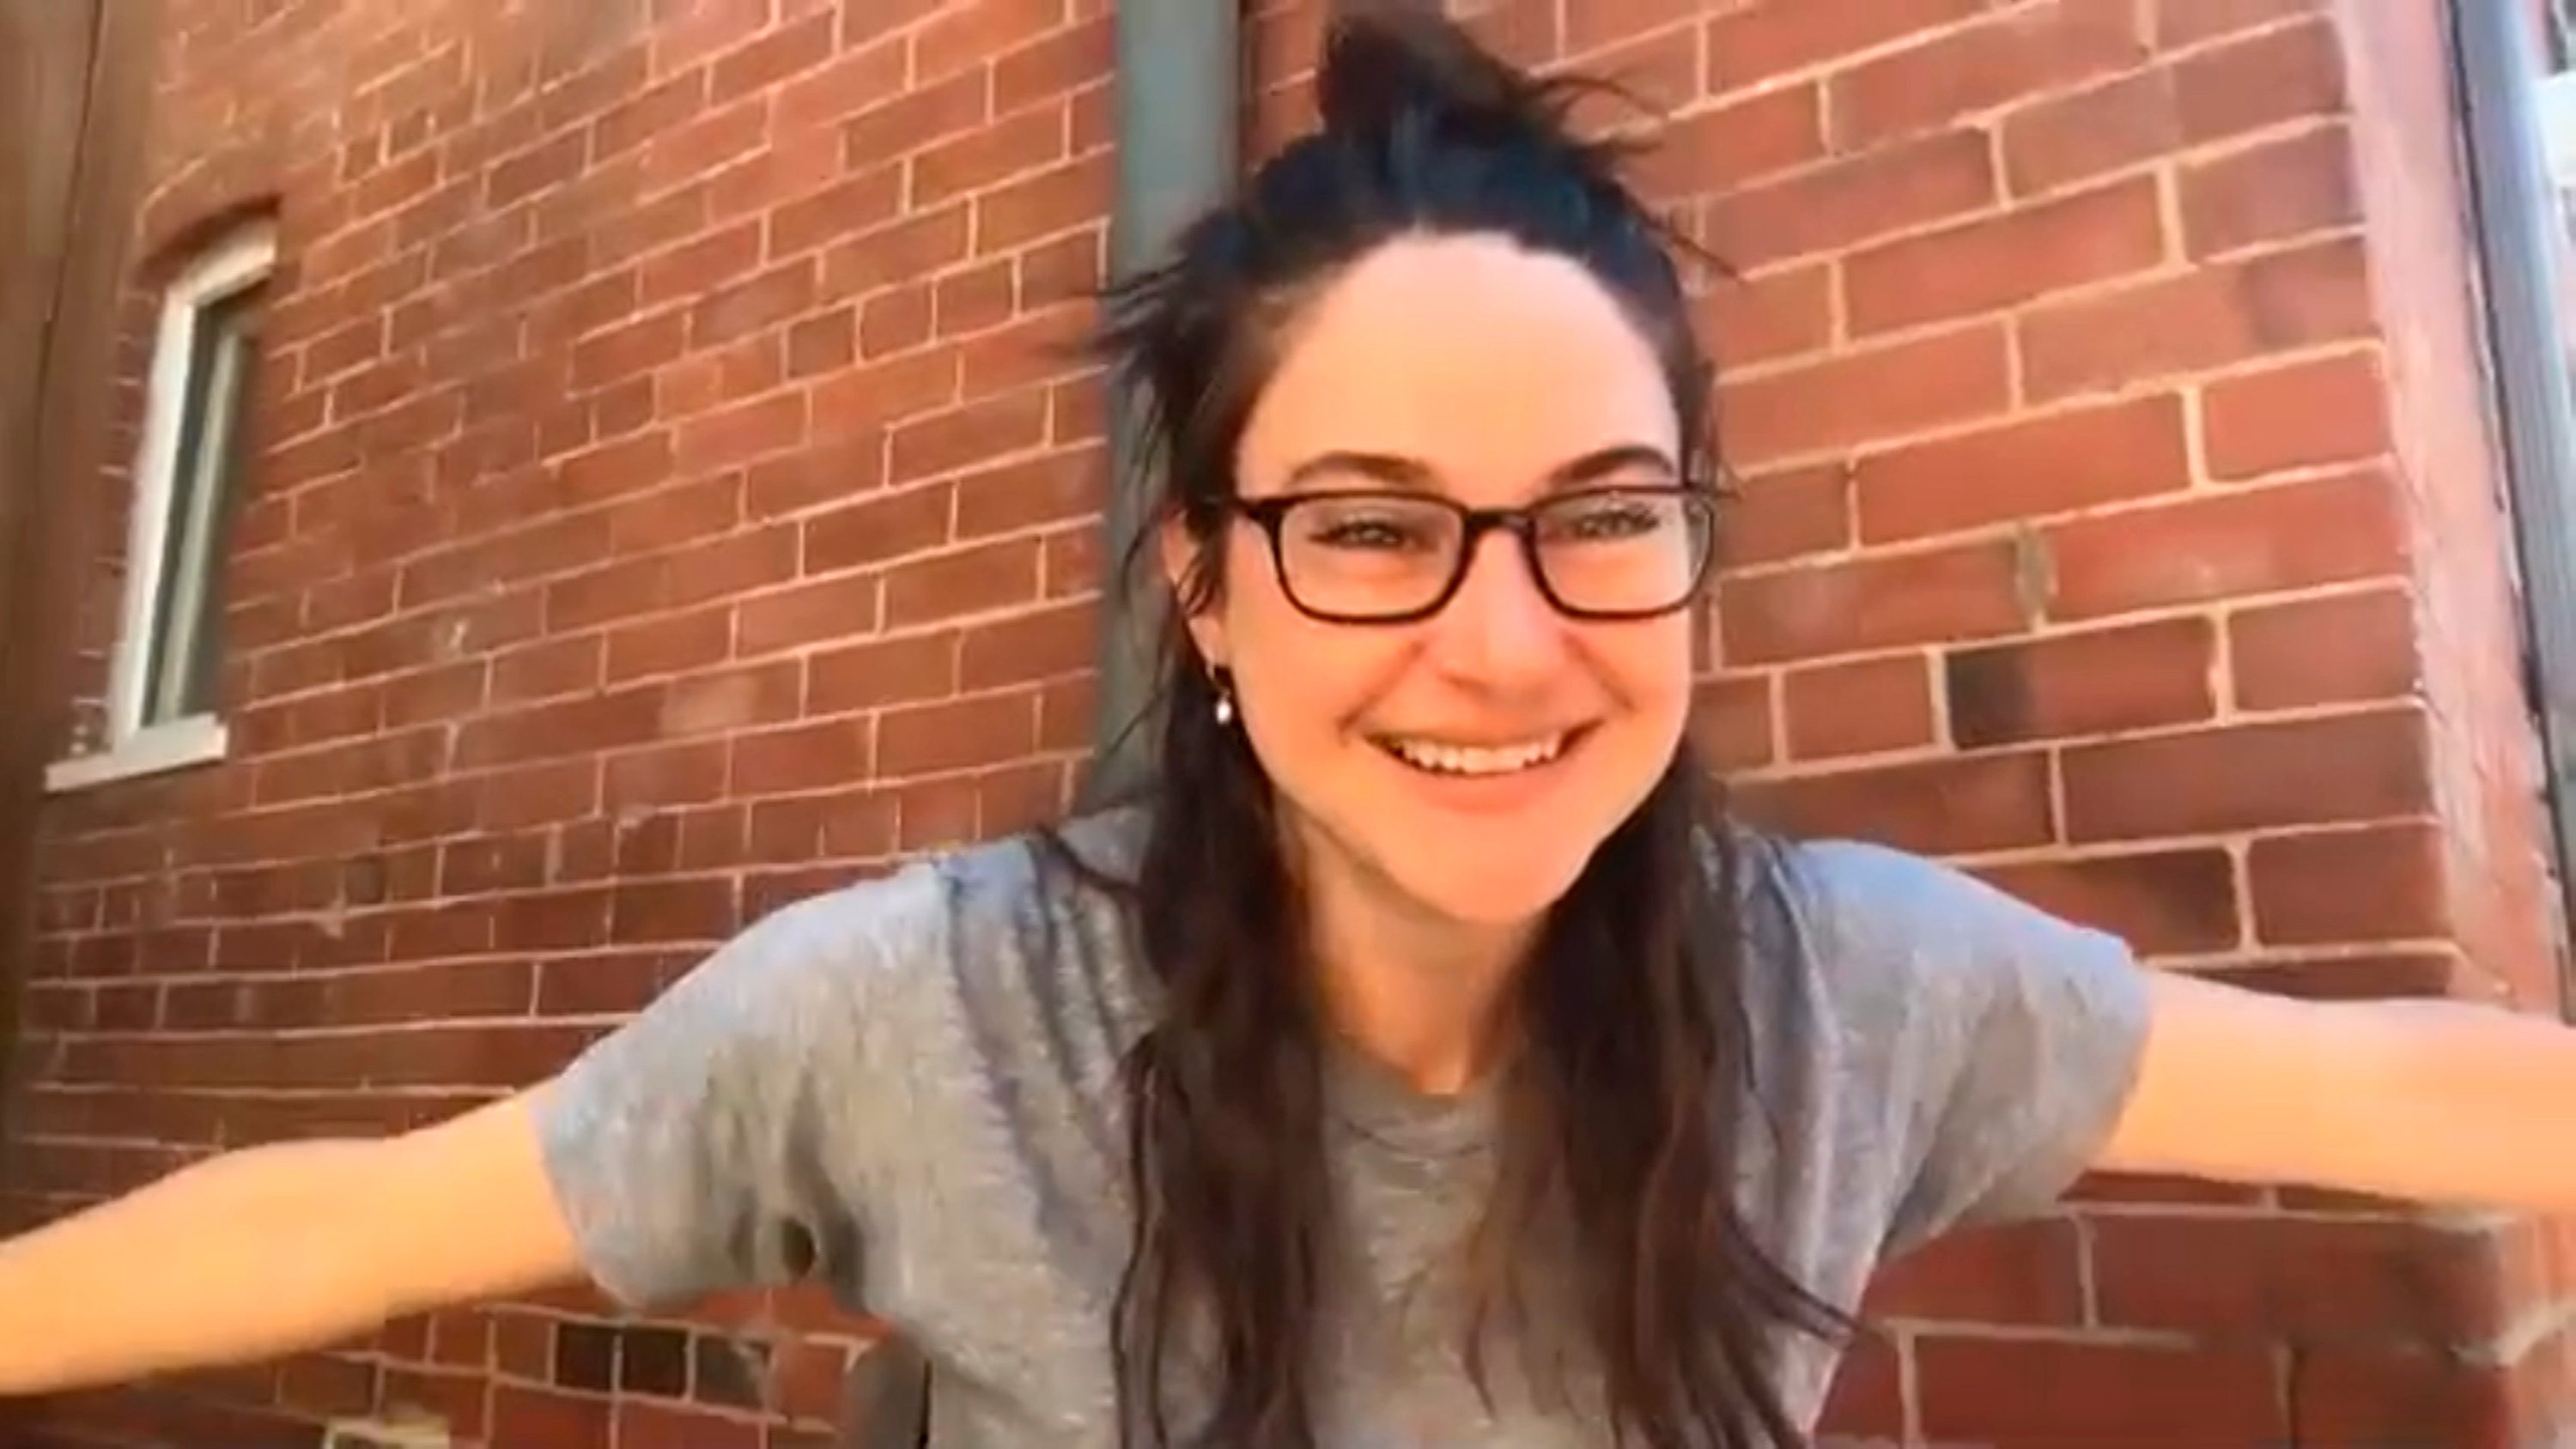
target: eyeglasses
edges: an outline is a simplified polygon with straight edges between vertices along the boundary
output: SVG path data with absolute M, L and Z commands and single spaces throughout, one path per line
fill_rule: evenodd
M 1437 495 L 1400 490 L 1330 491 L 1235 500 L 1232 509 L 1265 532 L 1285 594 L 1300 612 L 1323 622 L 1398 624 L 1436 615 L 1458 593 L 1484 534 L 1499 528 L 1513 534 L 1544 598 L 1566 617 L 1589 621 L 1639 620 L 1673 612 L 1688 604 L 1702 581 L 1712 556 L 1716 513 L 1708 495 L 1681 485 L 1600 487 L 1556 494 L 1523 508 L 1475 509 Z

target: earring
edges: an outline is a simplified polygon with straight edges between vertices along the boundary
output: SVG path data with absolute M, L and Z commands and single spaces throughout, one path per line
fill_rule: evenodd
M 1228 671 L 1216 665 L 1209 668 L 1209 680 L 1216 697 L 1212 712 L 1216 722 L 1220 727 L 1230 726 L 1236 717 L 1236 709 Z

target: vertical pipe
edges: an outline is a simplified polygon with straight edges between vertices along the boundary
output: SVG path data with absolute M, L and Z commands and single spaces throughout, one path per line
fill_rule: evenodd
M 2453 0 L 2451 42 L 2486 315 L 2489 379 L 2499 424 L 2527 627 L 2527 685 L 2540 729 L 2563 912 L 2576 909 L 2576 742 L 2576 441 L 2567 336 L 2560 316 L 2558 252 L 2565 223 L 2539 135 L 2539 85 L 2546 69 L 2532 24 L 2534 7 L 2483 0 Z M 2576 997 L 2562 981 L 2562 997 L 2575 1008 Z
M 1110 275 L 1122 279 L 1155 262 L 1192 218 L 1228 197 L 1238 173 L 1241 91 L 1240 0 L 1119 0 L 1115 7 L 1118 161 L 1109 242 Z M 1149 526 L 1150 481 L 1142 471 L 1141 400 L 1123 386 L 1112 396 L 1110 426 L 1111 486 L 1104 519 L 1108 579 L 1103 607 L 1093 754 L 1081 794 L 1084 808 L 1096 806 L 1140 786 L 1151 773 L 1162 600 L 1150 577 L 1122 572 L 1139 538 Z

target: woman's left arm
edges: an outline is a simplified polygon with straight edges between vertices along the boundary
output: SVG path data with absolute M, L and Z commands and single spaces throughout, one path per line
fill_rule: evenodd
M 2095 1167 L 2101 1170 L 2336 1188 L 2428 1203 L 2576 1210 L 2576 1031 L 2557 1021 L 2470 1002 L 2439 1000 L 2315 1002 L 2265 994 L 2184 973 L 2152 971 L 2150 1023 L 2136 1082 Z

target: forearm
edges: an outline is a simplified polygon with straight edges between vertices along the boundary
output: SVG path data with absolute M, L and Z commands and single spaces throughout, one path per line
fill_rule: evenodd
M 2550 1211 L 2576 1208 L 2576 1031 L 2556 1019 L 2462 1001 L 2402 999 L 2321 1003 L 2231 987 L 2179 971 L 2153 973 L 2154 1021 L 2136 1087 L 2099 1165 L 2113 1170 L 2340 1189 L 2430 1204 Z
M 2330 1174 L 2387 1196 L 2451 1205 L 2552 1210 L 2576 1209 L 2576 1032 L 2558 1019 L 2462 1002 L 2406 1000 L 2374 1003 L 2354 1016 L 2384 1077 L 2378 1090 L 2336 1115 L 2347 1122 L 2332 1150 L 2350 1160 L 2349 1170 Z
M 384 1285 L 364 1271 L 366 1214 L 350 1211 L 371 1150 L 367 1143 L 311 1142 L 250 1149 L 198 1163 L 124 1198 L 0 1245 L 0 1396 L 121 1382 L 176 1367 L 259 1360 L 344 1339 L 374 1326 L 395 1308 Z

